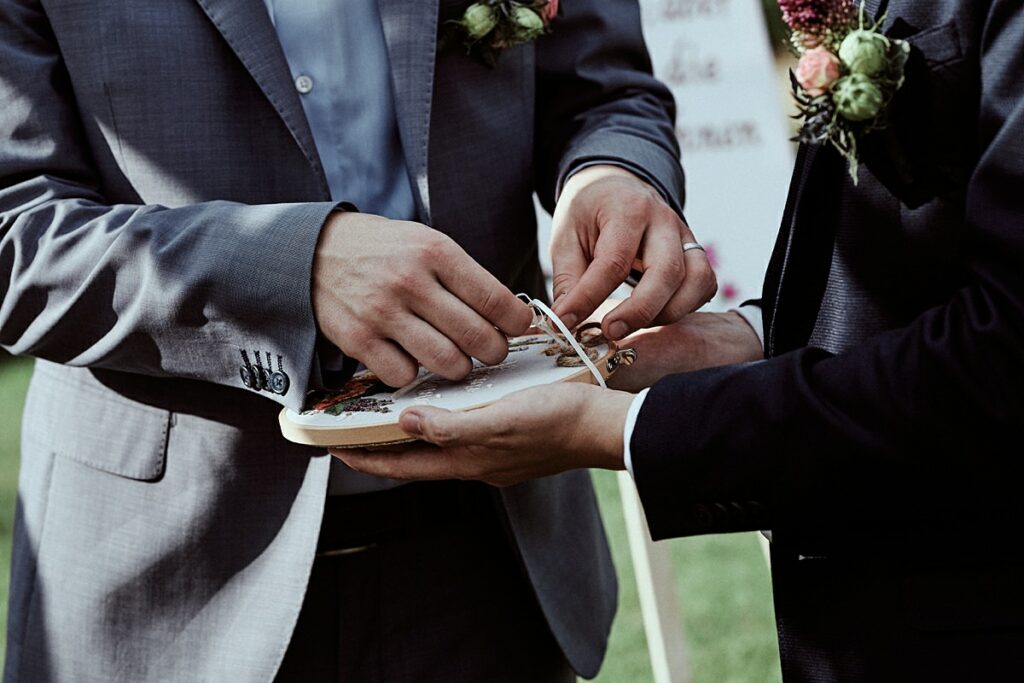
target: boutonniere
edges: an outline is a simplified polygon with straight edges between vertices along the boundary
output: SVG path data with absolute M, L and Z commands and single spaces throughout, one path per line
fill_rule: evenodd
M 904 81 L 904 70 L 910 54 L 910 46 L 906 41 L 887 38 L 878 30 L 885 18 L 867 24 L 863 3 L 858 9 L 853 0 L 779 0 L 784 20 L 790 29 L 790 42 L 799 59 L 796 69 L 789 72 L 798 109 L 796 119 L 802 122 L 796 141 L 812 144 L 831 143 L 848 162 L 850 175 L 856 185 L 858 174 L 858 140 L 869 133 L 887 127 L 887 108 Z
M 477 55 L 492 67 L 504 49 L 532 41 L 548 31 L 552 21 L 558 13 L 559 0 L 480 0 L 468 6 L 460 19 L 448 21 L 440 39 L 442 47 L 459 38 L 469 53 Z

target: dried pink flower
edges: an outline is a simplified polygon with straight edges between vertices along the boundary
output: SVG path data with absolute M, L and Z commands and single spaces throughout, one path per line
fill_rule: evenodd
M 810 96 L 815 97 L 823 95 L 840 76 L 840 60 L 833 54 L 825 48 L 820 46 L 808 50 L 802 55 L 796 68 L 795 75 L 800 85 Z
M 550 22 L 552 20 L 556 18 L 558 12 L 559 6 L 559 0 L 550 0 L 544 10 L 545 14 L 545 18 Z

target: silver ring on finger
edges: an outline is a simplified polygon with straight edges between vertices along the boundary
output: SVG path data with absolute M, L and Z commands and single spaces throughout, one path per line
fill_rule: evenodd
M 700 244 L 696 242 L 683 242 L 682 245 L 682 250 L 684 253 L 688 251 L 696 249 L 696 250 L 705 251 L 704 247 Z

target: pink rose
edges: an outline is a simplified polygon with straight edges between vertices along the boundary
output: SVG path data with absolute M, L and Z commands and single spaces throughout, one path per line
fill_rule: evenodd
M 559 0 L 549 0 L 547 5 L 545 9 L 545 18 L 549 22 L 555 18 L 557 14 L 559 5 Z
M 800 59 L 796 71 L 796 77 L 801 87 L 810 95 L 816 97 L 824 94 L 829 88 L 840 76 L 840 61 L 836 56 L 823 47 L 817 47 L 804 52 Z

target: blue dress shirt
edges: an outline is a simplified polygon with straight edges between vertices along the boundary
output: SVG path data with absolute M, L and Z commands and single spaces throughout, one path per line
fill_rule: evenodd
M 352 202 L 363 212 L 403 220 L 415 219 L 416 206 L 398 131 L 388 55 L 377 0 L 264 0 L 293 76 L 327 179 L 333 200 Z
M 416 205 L 399 136 L 387 50 L 377 0 L 264 0 L 290 69 L 324 169 L 333 201 L 349 201 L 365 212 L 403 221 L 416 218 Z M 373 477 L 349 470 L 340 460 L 333 460 L 328 490 L 331 495 L 353 494 L 390 488 L 401 482 Z

